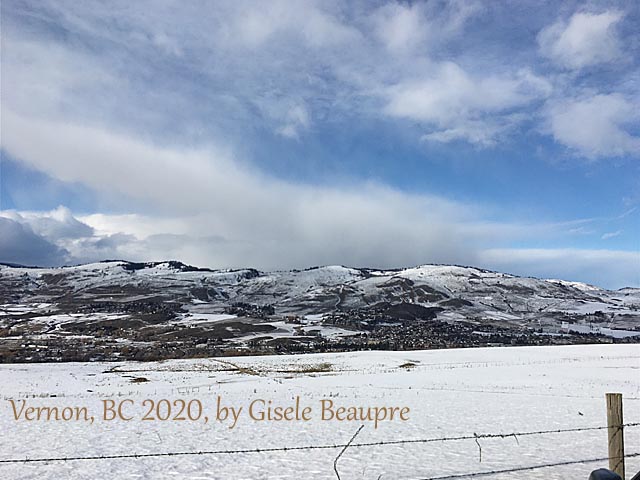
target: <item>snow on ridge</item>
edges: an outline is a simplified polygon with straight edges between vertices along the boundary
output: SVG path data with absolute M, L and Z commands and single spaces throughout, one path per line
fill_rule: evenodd
M 68 272 L 77 275 L 130 275 L 153 276 L 178 275 L 183 278 L 196 277 L 201 278 L 205 277 L 228 283 L 235 283 L 260 276 L 267 283 L 286 280 L 311 285 L 325 285 L 329 283 L 349 283 L 362 280 L 366 277 L 399 277 L 411 280 L 455 287 L 471 281 L 498 280 L 502 279 L 525 283 L 532 287 L 552 284 L 571 287 L 586 293 L 607 290 L 602 288 L 582 282 L 553 279 L 541 279 L 533 277 L 523 277 L 471 266 L 439 264 L 424 264 L 412 267 L 394 269 L 356 268 L 339 265 L 331 265 L 317 266 L 301 270 L 295 269 L 291 270 L 261 271 L 250 268 L 234 269 L 200 269 L 178 261 L 136 262 L 121 260 L 106 260 L 104 261 L 72 266 L 48 267 L 15 266 L 8 264 L 0 264 L 0 272 L 4 275 L 26 275 L 37 278 L 45 274 L 56 274 Z M 627 288 L 618 290 L 623 293 L 634 293 L 640 289 Z
M 0 269 L 5 270 L 22 271 L 26 272 L 47 271 L 82 271 L 86 270 L 90 271 L 95 270 L 102 270 L 106 268 L 117 267 L 129 262 L 117 260 L 110 260 L 108 261 L 93 262 L 89 263 L 76 265 L 68 265 L 53 267 L 26 266 L 24 265 L 0 264 Z
M 624 287 L 617 290 L 617 292 L 619 292 L 627 294 L 640 294 L 640 287 Z
M 557 284 L 574 288 L 584 292 L 602 291 L 600 287 L 595 286 L 582 282 L 561 280 L 559 279 L 547 279 L 543 281 L 551 283 Z
M 359 270 L 339 265 L 329 265 L 331 266 L 314 267 L 309 269 L 272 272 L 266 274 L 262 281 L 266 283 L 277 282 L 289 282 L 294 283 L 301 288 L 305 288 L 322 285 L 331 285 L 341 283 L 349 283 L 363 278 L 363 273 Z
M 406 268 L 397 271 L 391 270 L 385 273 L 392 275 L 396 275 L 400 274 L 402 276 L 411 275 L 426 276 L 424 275 L 435 276 L 465 276 L 474 275 L 480 277 L 489 277 L 514 278 L 514 276 L 506 273 L 492 271 L 477 267 L 456 265 L 438 264 L 425 264 Z

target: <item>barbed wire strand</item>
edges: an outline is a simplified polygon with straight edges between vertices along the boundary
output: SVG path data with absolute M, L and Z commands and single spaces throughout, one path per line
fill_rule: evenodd
M 495 470 L 462 474 L 458 474 L 434 477 L 430 477 L 418 479 L 416 480 L 448 480 L 462 478 L 466 478 L 495 475 L 505 473 L 509 473 L 527 471 L 538 469 L 570 465 L 592 463 L 608 461 L 610 457 L 605 457 L 601 458 L 589 459 L 566 461 L 522 467 L 518 467 L 507 469 Z M 625 455 L 625 458 L 631 458 L 640 456 L 640 452 Z
M 208 450 L 180 452 L 161 452 L 134 454 L 123 454 L 37 458 L 24 458 L 0 459 L 0 464 L 64 461 L 98 460 L 113 459 L 163 457 L 201 455 L 247 454 L 329 449 L 345 448 L 347 445 L 351 448 L 410 444 L 422 444 L 436 442 L 471 440 L 482 438 L 499 438 L 518 437 L 538 435 L 568 433 L 584 431 L 607 430 L 608 426 L 590 427 L 505 433 L 491 433 L 445 437 L 421 439 L 407 439 L 372 442 L 365 442 L 350 444 L 334 444 L 279 447 L 220 450 Z M 640 422 L 621 425 L 625 428 L 640 427 Z

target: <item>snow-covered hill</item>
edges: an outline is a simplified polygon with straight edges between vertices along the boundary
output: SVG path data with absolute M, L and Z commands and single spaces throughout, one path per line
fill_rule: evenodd
M 32 268 L 0 266 L 0 329 L 4 350 L 35 349 L 33 357 L 49 356 L 50 350 L 75 338 L 87 350 L 85 342 L 93 342 L 96 349 L 112 359 L 117 349 L 105 352 L 118 338 L 135 352 L 148 352 L 150 343 L 183 345 L 182 355 L 193 356 L 193 349 L 216 354 L 225 344 L 262 351 L 302 351 L 332 348 L 328 343 L 339 344 L 341 349 L 380 348 L 419 348 L 509 343 L 541 343 L 575 341 L 571 336 L 630 338 L 640 332 L 640 289 L 611 291 L 582 283 L 521 277 L 470 267 L 439 265 L 424 265 L 408 269 L 388 270 L 326 266 L 303 270 L 263 272 L 252 269 L 230 270 L 201 269 L 177 262 L 135 263 L 118 260 L 61 268 Z

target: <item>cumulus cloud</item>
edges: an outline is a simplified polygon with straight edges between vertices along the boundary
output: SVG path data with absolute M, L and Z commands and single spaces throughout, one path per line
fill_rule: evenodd
M 314 1 L 304 1 L 292 3 L 285 0 L 276 0 L 267 4 L 263 2 L 239 2 L 237 9 L 227 9 L 225 13 L 231 17 L 232 21 L 223 31 L 225 39 L 230 42 L 238 41 L 249 47 L 255 47 L 266 42 L 277 40 L 277 36 L 282 36 L 292 32 L 310 46 L 315 47 L 338 44 L 351 39 L 358 33 L 343 23 L 329 12 L 325 11 L 319 3 Z
M 425 2 L 405 3 L 396 2 L 388 3 L 374 10 L 370 17 L 374 33 L 386 48 L 395 55 L 409 55 L 420 51 L 425 52 L 431 50 L 437 45 L 462 31 L 467 21 L 483 9 L 480 2 L 460 0 L 430 4 Z
M 607 94 L 599 94 L 566 100 L 555 101 L 550 104 L 547 113 L 550 130 L 557 141 L 573 149 L 580 154 L 591 159 L 603 156 L 622 156 L 626 154 L 637 154 L 640 150 L 640 137 L 629 134 L 632 123 L 639 118 L 638 110 L 634 106 L 634 102 L 617 93 Z
M 37 234 L 45 238 L 55 241 L 62 239 L 75 239 L 93 236 L 93 229 L 89 226 L 75 218 L 69 209 L 63 206 L 57 208 L 48 212 L 29 212 L 3 211 L 1 215 L 27 226 Z
M 40 265 L 52 265 L 57 266 L 64 263 L 67 256 L 68 252 L 34 232 L 29 226 L 13 219 L 0 216 L 0 262 L 18 264 L 31 266 Z
M 551 87 L 547 81 L 525 70 L 511 75 L 494 75 L 472 76 L 454 62 L 445 62 L 435 68 L 435 73 L 427 78 L 400 83 L 387 89 L 388 102 L 385 110 L 388 115 L 398 117 L 427 122 L 435 126 L 435 131 L 427 134 L 425 138 L 444 142 L 463 138 L 473 143 L 488 144 L 493 142 L 497 133 L 505 129 L 517 117 L 501 114 L 544 97 L 550 93 Z
M 624 17 L 621 12 L 612 10 L 600 13 L 584 12 L 575 12 L 568 21 L 559 21 L 542 30 L 537 37 L 542 53 L 563 67 L 571 69 L 579 69 L 590 66 L 613 61 L 622 56 L 621 44 L 615 26 Z
M 425 26 L 426 21 L 424 17 L 423 4 L 416 3 L 412 5 L 394 4 L 389 4 L 384 6 L 377 10 L 373 18 L 376 28 L 376 32 L 385 46 L 390 50 L 397 53 L 403 53 L 418 46 L 427 39 L 428 32 Z

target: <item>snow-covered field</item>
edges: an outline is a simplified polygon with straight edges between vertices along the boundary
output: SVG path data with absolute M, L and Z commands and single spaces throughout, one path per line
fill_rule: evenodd
M 402 352 L 366 352 L 289 356 L 228 358 L 141 363 L 26 364 L 0 365 L 0 459 L 55 457 L 259 448 L 346 443 L 362 423 L 366 424 L 354 443 L 456 436 L 604 426 L 606 422 L 604 393 L 623 392 L 625 423 L 640 422 L 640 345 L 596 345 L 590 346 L 501 348 Z M 338 462 L 341 479 L 416 479 L 607 456 L 606 429 L 572 433 L 481 439 L 482 463 L 476 441 L 471 440 L 348 448 Z M 140 458 L 37 463 L 0 463 L 0 478 L 15 479 L 111 478 L 222 479 L 275 478 L 280 479 L 334 479 L 333 462 L 340 448 L 281 452 Z M 320 420 L 321 400 L 331 400 L 335 406 L 409 407 L 408 420 L 383 420 L 376 429 L 373 422 Z M 204 414 L 196 421 L 140 421 L 148 409 L 141 406 L 144 399 L 173 401 L 200 399 Z M 85 407 L 96 421 L 15 421 L 11 399 L 18 411 L 26 400 L 24 413 L 29 406 Z M 252 401 L 271 400 L 273 406 L 293 406 L 296 397 L 312 410 L 310 421 L 259 421 L 250 419 L 247 411 Z M 489 476 L 485 478 L 586 479 L 590 471 L 607 464 L 584 464 Z M 131 400 L 122 411 L 135 417 L 129 421 L 103 421 L 102 400 Z M 215 420 L 217 398 L 226 406 L 244 407 L 234 428 Z M 640 452 L 640 428 L 626 429 L 626 453 Z M 626 461 L 629 475 L 640 469 L 640 456 Z

